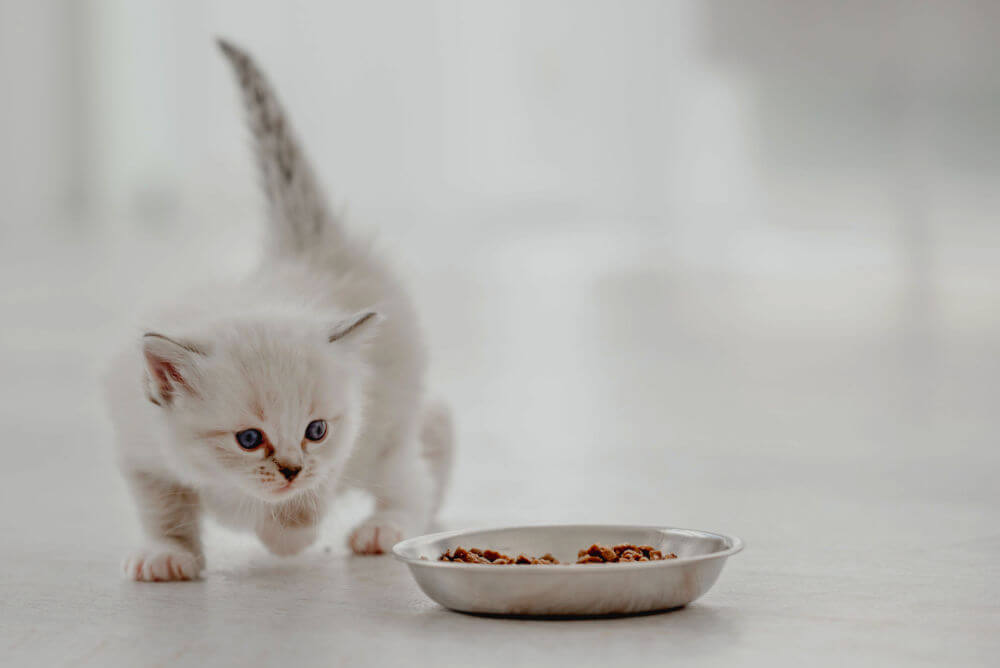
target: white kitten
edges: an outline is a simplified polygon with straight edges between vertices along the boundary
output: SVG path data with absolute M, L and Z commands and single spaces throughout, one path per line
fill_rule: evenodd
M 269 207 L 270 240 L 259 268 L 239 283 L 213 286 L 154 316 L 146 333 L 114 359 L 107 387 L 122 471 L 130 485 L 149 544 L 124 560 L 125 576 L 139 580 L 176 580 L 197 577 L 205 564 L 198 530 L 200 514 L 207 510 L 226 525 L 252 530 L 275 555 L 295 554 L 315 541 L 317 526 L 341 482 L 365 488 L 376 497 L 375 511 L 348 539 L 354 552 L 380 554 L 404 536 L 424 529 L 438 507 L 449 470 L 452 434 L 446 408 L 425 404 L 423 397 L 424 351 L 413 307 L 398 281 L 368 248 L 352 241 L 328 211 L 310 168 L 271 87 L 247 54 L 221 40 L 219 44 L 236 72 L 247 110 Z

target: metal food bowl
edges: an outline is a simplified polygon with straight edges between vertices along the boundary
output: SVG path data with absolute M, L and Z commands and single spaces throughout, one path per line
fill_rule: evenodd
M 697 530 L 625 525 L 553 525 L 445 532 L 405 540 L 393 546 L 394 557 L 406 563 L 424 594 L 447 608 L 467 613 L 524 616 L 588 616 L 636 614 L 686 606 L 707 592 L 716 581 L 728 557 L 742 550 L 743 544 L 739 538 Z M 595 564 L 575 564 L 578 551 L 595 543 L 649 545 L 662 551 L 675 553 L 678 558 L 659 561 Z M 437 561 L 441 554 L 456 547 L 489 549 L 513 556 L 520 554 L 535 556 L 551 553 L 562 563 L 555 565 L 491 565 Z

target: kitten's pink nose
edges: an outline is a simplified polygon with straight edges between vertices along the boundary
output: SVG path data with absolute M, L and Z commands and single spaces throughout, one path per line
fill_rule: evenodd
M 279 472 L 289 481 L 293 480 L 297 476 L 301 470 L 302 466 L 297 466 L 287 467 L 279 463 L 278 464 Z

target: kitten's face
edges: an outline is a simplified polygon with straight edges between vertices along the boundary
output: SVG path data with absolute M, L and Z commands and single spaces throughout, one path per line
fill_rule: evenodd
M 328 332 L 298 331 L 292 326 L 259 326 L 232 328 L 223 338 L 193 352 L 185 362 L 168 361 L 167 370 L 152 368 L 151 398 L 163 407 L 173 437 L 169 454 L 176 466 L 209 485 L 223 481 L 265 501 L 278 502 L 325 483 L 335 484 L 352 450 L 360 421 L 362 369 L 355 345 L 329 340 Z

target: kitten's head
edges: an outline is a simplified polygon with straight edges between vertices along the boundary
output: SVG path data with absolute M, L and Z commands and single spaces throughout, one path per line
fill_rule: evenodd
M 278 502 L 338 477 L 353 447 L 359 429 L 365 369 L 360 348 L 372 336 L 379 316 L 373 311 L 365 311 L 328 326 L 300 318 L 269 319 L 265 322 L 226 322 L 224 327 L 182 338 L 152 331 L 143 337 L 143 352 L 146 364 L 146 388 L 148 399 L 160 408 L 172 436 L 167 455 L 177 467 L 206 484 L 229 483 L 264 501 Z

